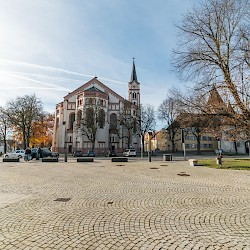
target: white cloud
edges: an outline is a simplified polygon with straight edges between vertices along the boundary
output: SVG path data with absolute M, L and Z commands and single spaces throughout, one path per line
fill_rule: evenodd
M 78 87 L 95 76 L 123 97 L 127 97 L 127 83 L 130 78 L 132 57 L 136 58 L 137 79 L 141 82 L 142 102 L 154 104 L 156 108 L 165 97 L 168 89 L 173 83 L 180 84 L 175 76 L 169 71 L 170 65 L 170 52 L 175 43 L 173 23 L 178 21 L 182 12 L 191 7 L 195 0 L 171 0 L 167 1 L 163 0 L 136 1 L 130 0 L 91 0 L 52 0 L 35 1 L 31 0 L 9 0 L 0 2 L 0 28 L 1 32 L 0 41 L 0 105 L 4 105 L 8 100 L 25 94 L 34 93 L 41 98 L 47 109 L 54 110 L 56 103 L 60 102 L 67 93 Z

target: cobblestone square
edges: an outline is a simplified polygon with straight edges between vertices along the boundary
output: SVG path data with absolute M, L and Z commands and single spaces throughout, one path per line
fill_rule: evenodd
M 187 161 L 175 161 L 169 162 L 132 159 L 127 162 L 121 163 L 113 162 L 109 159 L 100 159 L 96 158 L 94 162 L 77 162 L 72 158 L 66 163 L 61 160 L 57 163 L 48 163 L 35 161 L 14 163 L 8 162 L 0 162 L 0 249 L 46 249 L 133 250 L 161 250 L 218 249 L 225 250 L 250 249 L 250 171 L 245 171 L 212 169 L 199 166 L 190 166 Z

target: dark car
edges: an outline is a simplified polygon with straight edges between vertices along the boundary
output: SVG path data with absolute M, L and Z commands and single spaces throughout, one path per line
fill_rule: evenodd
M 89 150 L 87 154 L 88 157 L 95 157 L 95 152 L 91 150 Z
M 50 152 L 53 154 L 50 156 L 59 158 L 59 153 L 57 152 Z
M 38 149 L 36 148 L 32 148 L 31 151 L 31 159 L 36 158 L 37 157 L 37 153 Z
M 40 156 L 41 158 L 46 157 L 52 157 L 52 152 L 51 151 L 47 149 L 41 148 L 41 155 Z
M 113 150 L 109 151 L 108 151 L 106 156 L 109 157 L 116 157 L 116 155 L 115 151 L 111 151 Z
M 82 157 L 83 155 L 83 154 L 81 150 L 77 150 L 73 152 L 73 156 L 76 157 Z

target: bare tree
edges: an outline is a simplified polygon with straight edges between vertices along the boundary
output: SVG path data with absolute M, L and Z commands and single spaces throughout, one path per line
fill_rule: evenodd
M 139 110 L 134 108 L 133 110 L 131 107 L 132 104 L 129 102 L 125 102 L 124 105 L 123 109 L 119 112 L 118 116 L 118 120 L 122 128 L 122 133 L 120 133 L 118 134 L 119 138 L 125 138 L 127 141 L 127 147 L 130 148 L 132 140 L 132 136 L 138 134 L 139 128 L 140 125 L 138 124 L 139 114 Z
M 22 135 L 23 143 L 23 148 L 26 148 L 30 143 L 30 139 L 32 127 L 34 121 L 38 121 L 43 114 L 43 108 L 41 100 L 39 99 L 34 95 L 26 95 L 23 97 L 18 97 L 14 100 L 7 103 L 5 113 L 15 130 L 19 131 Z
M 89 103 L 84 106 L 83 111 L 78 112 L 78 118 L 79 122 L 80 130 L 83 136 L 87 137 L 87 139 L 91 142 L 92 146 L 91 147 L 94 152 L 96 137 L 96 136 L 98 129 L 103 128 L 105 125 L 105 112 L 102 106 L 99 105 L 97 101 L 93 97 Z
M 177 117 L 178 117 L 180 113 L 178 99 L 176 99 L 173 97 L 172 97 L 169 95 L 160 105 L 158 109 L 158 118 L 163 121 L 166 122 L 166 130 L 168 138 L 170 141 L 172 145 L 172 151 L 175 152 L 175 137 L 177 133 L 180 128 L 180 125 L 178 121 L 177 122 Z
M 0 106 L 0 138 L 3 142 L 4 146 L 4 153 L 8 152 L 7 151 L 7 138 L 11 131 L 11 125 L 6 114 L 6 112 L 3 107 L 2 109 Z
M 150 131 L 154 131 L 155 129 L 155 122 L 156 124 L 155 117 L 155 111 L 153 105 L 147 104 L 145 105 L 141 105 L 139 110 L 137 122 L 138 124 L 140 136 L 141 136 L 142 150 L 144 153 L 144 144 L 145 134 Z
M 245 19 L 249 14 L 250 7 L 249 0 L 209 0 L 204 2 L 198 7 L 194 7 L 194 9 L 184 16 L 182 23 L 178 26 L 179 34 L 179 40 L 178 47 L 174 52 L 173 63 L 174 67 L 181 75 L 194 79 L 203 84 L 208 84 L 212 82 L 220 83 L 221 87 L 227 88 L 233 99 L 235 104 L 244 116 L 249 120 L 250 116 L 250 110 L 246 103 L 243 102 L 239 92 L 239 68 L 242 63 L 242 59 L 246 57 L 246 51 L 239 49 L 239 45 L 247 39 L 239 33 L 243 25 L 249 25 L 249 19 Z M 248 77 L 245 72 L 245 77 Z M 246 83 L 249 84 L 249 79 Z

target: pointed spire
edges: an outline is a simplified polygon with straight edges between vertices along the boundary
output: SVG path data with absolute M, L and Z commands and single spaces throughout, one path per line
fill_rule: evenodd
M 227 110 L 227 107 L 225 103 L 218 92 L 218 91 L 215 85 L 212 86 L 214 87 L 210 90 L 210 94 L 207 103 L 207 107 L 210 111 L 210 112 L 214 113 L 218 112 L 217 113 Z
M 133 62 L 131 76 L 130 82 L 136 81 L 137 83 L 137 78 L 135 66 L 134 59 L 136 58 L 133 58 Z

